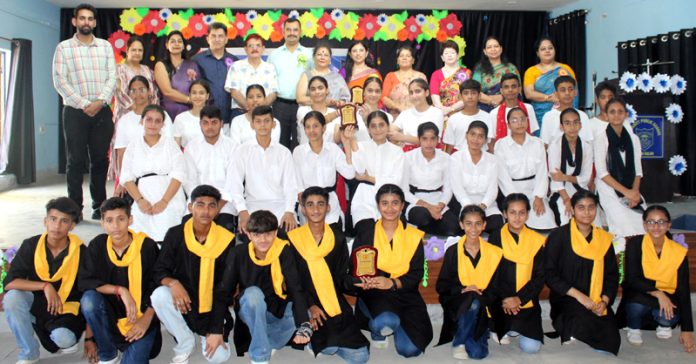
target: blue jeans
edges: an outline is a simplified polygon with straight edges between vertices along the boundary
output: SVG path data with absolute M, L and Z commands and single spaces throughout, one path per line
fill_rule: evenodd
M 108 361 L 116 358 L 118 354 L 118 350 L 114 343 L 112 336 L 112 328 L 117 323 L 111 322 L 106 310 L 106 302 L 102 294 L 94 290 L 84 291 L 80 304 L 81 311 L 92 330 L 97 347 L 97 352 L 98 356 L 101 361 Z M 122 364 L 132 364 L 148 363 L 150 352 L 156 336 L 155 330 L 150 330 L 151 331 L 138 340 L 129 344 L 123 354 L 121 361 Z
M 521 335 L 518 332 L 510 331 L 506 334 L 512 337 L 519 337 L 519 347 L 522 352 L 532 354 L 539 352 L 542 344 L 541 341 L 537 340 Z
M 323 349 L 321 353 L 325 355 L 337 355 L 343 359 L 349 364 L 361 364 L 366 363 L 369 359 L 369 351 L 367 346 L 355 349 L 351 348 L 339 347 L 335 346 L 331 346 Z
M 385 337 L 380 334 L 383 328 L 389 328 L 393 331 L 394 343 L 397 353 L 402 356 L 408 358 L 420 355 L 422 352 L 411 340 L 400 324 L 400 317 L 394 313 L 389 311 L 385 311 L 373 318 L 370 313 L 366 305 L 362 300 L 358 299 L 358 307 L 369 320 L 368 325 L 371 332 L 371 336 L 373 340 L 385 340 Z
M 28 291 L 10 290 L 5 292 L 3 300 L 3 306 L 9 327 L 15 337 L 17 346 L 19 350 L 18 360 L 34 360 L 39 359 L 40 353 L 39 341 L 34 336 L 34 330 L 32 325 L 35 321 L 35 317 L 30 312 L 34 297 L 33 293 Z M 66 328 L 56 328 L 50 332 L 50 338 L 61 349 L 68 348 L 76 344 L 77 340 L 73 332 Z
M 653 320 L 661 327 L 671 327 L 679 322 L 679 315 L 675 312 L 671 320 L 667 320 L 664 315 L 661 315 L 659 309 L 655 309 L 649 306 L 634 302 L 630 302 L 625 305 L 627 325 L 630 329 L 640 329 L 642 326 L 642 320 L 649 314 L 651 314 Z
M 151 303 L 158 317 L 170 334 L 176 339 L 176 343 L 173 349 L 175 356 L 192 353 L 195 347 L 195 335 L 188 326 L 183 316 L 174 306 L 170 288 L 166 286 L 161 286 L 155 289 L 151 297 Z M 205 357 L 206 342 L 204 336 L 200 336 L 202 352 L 207 361 L 211 363 L 222 363 L 227 361 L 231 355 L 230 346 L 227 350 L 221 346 L 217 348 L 212 358 Z
M 268 312 L 264 294 L 260 288 L 252 286 L 245 289 L 240 299 L 239 310 L 239 318 L 248 326 L 251 337 L 251 342 L 248 351 L 250 360 L 257 362 L 265 362 L 270 360 L 272 349 L 279 349 L 285 346 L 296 330 L 296 326 L 294 320 L 292 312 L 292 302 L 287 303 L 282 319 L 275 317 L 272 313 Z
M 489 352 L 488 347 L 488 342 L 489 334 L 488 330 L 478 339 L 474 339 L 474 334 L 481 305 L 479 300 L 473 300 L 467 312 L 459 316 L 457 320 L 457 330 L 453 339 L 453 346 L 464 345 L 468 356 L 472 359 L 482 359 L 488 356 Z

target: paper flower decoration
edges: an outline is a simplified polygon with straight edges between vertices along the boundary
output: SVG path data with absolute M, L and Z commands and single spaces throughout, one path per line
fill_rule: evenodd
M 668 75 L 660 73 L 658 73 L 653 77 L 652 82 L 652 86 L 656 93 L 664 93 L 669 91 L 670 89 L 671 84 L 670 83 L 670 79 Z
M 214 18 L 213 15 L 205 15 L 203 18 L 204 23 L 208 25 L 212 24 L 214 22 Z
M 680 155 L 673 155 L 669 160 L 668 164 L 669 170 L 673 175 L 677 176 L 681 176 L 687 169 L 687 163 L 684 157 Z
M 358 27 L 364 31 L 365 38 L 372 39 L 375 33 L 379 30 L 380 26 L 377 21 L 377 17 L 372 14 L 366 14 L 358 21 Z
M 619 86 L 622 90 L 628 93 L 634 92 L 638 85 L 637 77 L 633 72 L 625 71 L 622 75 L 620 79 Z
M 422 35 L 425 40 L 429 40 L 437 37 L 437 33 L 439 30 L 439 23 L 437 19 L 431 15 L 427 15 L 429 16 L 425 16 L 425 21 L 422 27 Z
M 232 40 L 236 38 L 238 34 L 237 28 L 234 26 L 229 26 L 227 29 L 227 38 L 230 40 Z
M 263 39 L 268 40 L 270 36 L 273 31 L 273 21 L 270 16 L 268 12 L 267 12 L 261 16 L 258 16 L 251 22 L 253 26 L 254 31 L 262 37 Z
M 251 29 L 251 25 L 249 21 L 247 20 L 247 16 L 244 14 L 240 13 L 236 13 L 235 15 L 235 19 L 233 25 L 237 30 L 237 35 L 242 37 L 246 35 L 247 32 Z
M 466 41 L 460 36 L 458 35 L 449 39 L 453 41 L 458 45 L 459 50 L 458 55 L 459 58 L 463 57 L 465 53 L 466 43 Z
M 142 23 L 146 29 L 146 33 L 156 34 L 163 29 L 166 25 L 165 21 L 162 20 L 160 13 L 154 10 L 150 10 L 147 14 L 143 19 Z
M 285 14 L 281 14 L 279 18 L 273 24 L 273 31 L 270 36 L 270 40 L 273 42 L 279 42 L 284 39 L 283 38 L 282 30 L 283 24 L 288 18 Z
M 418 23 L 416 18 L 414 16 L 410 16 L 404 23 L 405 27 L 403 31 L 405 30 L 407 33 L 407 39 L 411 41 L 414 41 L 421 33 L 421 27 Z
M 250 22 L 251 22 L 256 19 L 258 15 L 257 11 L 253 10 L 249 10 L 246 14 L 246 19 Z
M 189 27 L 185 27 L 185 28 L 181 30 L 182 35 L 185 40 L 190 40 L 193 36 L 193 30 Z M 187 44 L 187 49 L 185 50 L 189 51 L 190 49 L 190 44 Z
M 389 17 L 384 13 L 382 13 L 377 16 L 377 21 L 378 25 L 382 26 L 387 22 Z
M 297 10 L 293 10 L 288 13 L 287 18 L 294 19 L 299 19 L 300 17 L 300 15 L 298 11 Z
M 171 15 L 173 14 L 171 10 L 168 8 L 164 8 L 159 11 L 159 15 L 162 20 L 168 20 Z
M 302 34 L 303 36 L 311 38 L 314 37 L 317 31 L 317 26 L 318 18 L 308 10 L 301 15 L 299 19 L 301 24 Z
M 632 124 L 636 121 L 637 115 L 637 113 L 633 106 L 630 104 L 626 104 L 627 118 L 628 119 L 630 124 Z
M 115 52 L 122 52 L 126 51 L 127 42 L 131 36 L 120 30 L 111 34 L 108 40 L 111 44 Z
M 9 248 L 4 252 L 4 257 L 8 263 L 11 263 L 16 255 L 18 248 L 14 246 Z
M 439 260 L 443 258 L 445 253 L 445 241 L 433 235 L 426 242 L 424 247 L 425 259 L 428 261 L 435 261 Z
M 672 76 L 670 80 L 671 84 L 671 92 L 675 95 L 680 95 L 684 93 L 686 89 L 687 83 L 687 81 L 681 76 L 677 74 L 676 74 Z
M 426 20 L 426 16 L 423 14 L 420 13 L 415 16 L 416 23 L 420 26 L 424 26 L 422 25 L 425 24 Z
M 685 236 L 684 234 L 674 234 L 672 238 L 672 240 L 679 244 L 688 249 L 688 244 L 686 243 Z
M 326 34 L 330 33 L 335 27 L 336 23 L 329 13 L 324 13 L 322 17 L 319 20 L 319 26 L 324 28 Z
M 625 238 L 621 237 L 614 239 L 613 242 L 613 246 L 616 254 L 619 254 L 624 252 L 625 250 L 626 242 Z
M 667 118 L 671 123 L 676 124 L 680 123 L 683 119 L 684 114 L 680 105 L 675 103 L 671 103 L 665 110 L 665 114 Z
M 444 31 L 448 37 L 453 37 L 459 35 L 460 29 L 462 28 L 462 24 L 457 18 L 456 14 L 452 13 L 440 20 L 439 27 L 440 25 L 440 30 Z
M 202 37 L 206 35 L 208 30 L 208 27 L 203 18 L 203 14 L 194 14 L 189 19 L 189 23 L 188 27 L 192 30 L 193 37 Z
M 173 14 L 167 19 L 167 24 L 171 30 L 175 30 L 182 31 L 187 27 L 188 23 L 181 15 L 177 14 Z
M 352 12 L 347 13 L 342 16 L 336 21 L 336 28 L 330 35 L 330 39 L 336 39 L 340 40 L 344 38 L 351 39 L 353 38 L 358 28 L 358 15 Z
M 141 22 L 141 23 L 136 24 L 134 28 L 134 34 L 138 36 L 141 36 L 145 34 L 147 30 L 146 26 Z
M 380 29 L 380 31 L 384 32 L 385 36 L 387 40 L 393 40 L 397 39 L 397 34 L 400 30 L 404 28 L 404 23 L 398 19 L 397 14 L 392 14 L 394 15 L 389 16 L 387 20 Z
M 331 18 L 336 21 L 337 21 L 344 17 L 344 12 L 340 9 L 335 9 L 331 11 Z
M 637 85 L 638 89 L 646 93 L 651 91 L 652 87 L 652 78 L 647 72 L 643 72 L 638 76 L 637 81 Z
M 217 13 L 212 16 L 212 20 L 213 24 L 215 22 L 223 24 L 229 27 L 229 20 L 227 16 L 223 13 Z
M 133 7 L 122 12 L 120 16 L 120 25 L 123 30 L 134 34 L 134 27 L 139 23 L 140 23 L 143 18 Z

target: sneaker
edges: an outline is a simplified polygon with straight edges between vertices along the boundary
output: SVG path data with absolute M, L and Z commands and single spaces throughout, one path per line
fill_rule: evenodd
M 466 360 L 469 358 L 468 355 L 465 350 L 465 346 L 463 345 L 458 345 L 453 347 L 452 352 L 453 358 L 460 360 Z
M 497 334 L 491 332 L 490 339 L 497 344 L 502 345 L 506 345 L 510 344 L 510 338 L 507 334 L 503 336 L 503 337 L 499 339 Z
M 120 356 L 118 352 L 116 356 L 116 357 L 111 360 L 107 361 L 99 361 L 99 364 L 115 364 L 119 362 L 120 358 L 119 356 Z
M 37 359 L 29 360 L 20 360 L 15 363 L 17 364 L 33 364 L 39 362 L 39 361 L 38 357 Z
M 570 339 L 564 342 L 562 342 L 562 345 L 571 345 L 576 343 L 576 339 L 575 338 L 571 336 Z
M 188 364 L 189 360 L 189 356 L 190 357 L 192 353 L 187 353 L 183 354 L 180 354 L 173 357 L 171 361 L 171 364 Z
M 60 349 L 60 354 L 72 354 L 77 352 L 79 348 L 79 343 L 77 343 L 71 347 Z
M 672 336 L 672 328 L 670 327 L 666 327 L 658 326 L 656 329 L 656 335 L 658 339 L 664 339 L 662 340 L 670 339 Z
M 629 343 L 635 345 L 642 345 L 642 342 L 643 343 L 641 330 L 637 329 L 629 329 L 626 336 Z
M 375 348 L 380 349 L 384 349 L 388 348 L 389 344 L 388 338 L 385 337 L 383 340 L 378 340 L 372 339 L 372 344 Z
M 94 209 L 91 217 L 93 221 L 94 220 L 101 220 L 101 216 L 102 217 L 100 209 Z
M 388 327 L 384 327 L 380 332 L 380 336 L 387 337 L 385 336 L 389 336 L 393 334 L 393 330 L 392 329 Z

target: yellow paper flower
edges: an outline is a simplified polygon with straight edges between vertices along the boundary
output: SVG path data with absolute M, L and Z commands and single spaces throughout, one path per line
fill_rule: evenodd
M 255 19 L 251 21 L 253 28 L 263 39 L 268 40 L 273 30 L 273 21 L 270 16 L 268 12 L 264 13 L 266 14 L 261 15 L 257 15 Z
M 302 34 L 303 37 L 312 38 L 315 36 L 317 29 L 317 24 L 318 20 L 310 11 L 305 11 L 299 18 L 301 24 Z
M 134 27 L 142 21 L 142 16 L 133 8 L 129 8 L 131 9 L 124 10 L 120 16 L 120 25 L 123 30 L 134 34 Z
M 336 22 L 336 28 L 340 33 L 342 38 L 352 39 L 353 38 L 358 27 L 358 22 L 353 18 L 352 14 L 348 13 L 350 14 L 345 14 L 339 18 Z
M 459 35 L 448 39 L 454 41 L 458 46 L 459 50 L 459 54 L 458 55 L 460 58 L 464 56 L 465 52 L 466 45 L 466 41 Z
M 229 27 L 229 23 L 230 24 L 228 19 L 224 13 L 218 13 L 213 15 L 213 22 L 216 22 L 221 23 Z
M 168 25 L 170 30 L 174 31 L 175 30 L 181 31 L 185 28 L 186 28 L 188 24 L 188 20 L 183 19 L 178 13 L 176 14 L 172 14 L 167 21 L 167 25 Z
M 429 39 L 436 38 L 437 34 L 439 30 L 439 21 L 433 15 L 428 15 L 425 17 L 425 21 L 422 27 L 422 31 L 428 40 Z
M 399 21 L 395 15 L 390 15 L 387 20 L 382 26 L 380 30 L 384 32 L 387 40 L 393 40 L 397 39 L 398 32 L 405 27 L 403 22 Z

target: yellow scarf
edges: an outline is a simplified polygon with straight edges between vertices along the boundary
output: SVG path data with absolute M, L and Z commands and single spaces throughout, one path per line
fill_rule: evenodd
M 334 317 L 338 315 L 342 312 L 339 304 L 331 272 L 324 258 L 334 249 L 335 243 L 335 238 L 333 232 L 328 224 L 324 225 L 324 234 L 320 244 L 316 244 L 314 237 L 308 225 L 305 225 L 288 232 L 288 236 L 291 242 L 306 262 L 309 270 L 312 281 L 317 293 L 320 302 L 326 312 L 330 317 Z
M 678 270 L 688 250 L 672 240 L 666 237 L 659 258 L 656 252 L 650 235 L 645 234 L 642 241 L 642 267 L 646 278 L 656 282 L 656 288 L 673 295 L 677 287 Z
M 570 222 L 571 247 L 574 253 L 583 258 L 594 261 L 591 276 L 589 298 L 596 303 L 600 302 L 601 298 L 601 294 L 603 287 L 604 265 L 604 258 L 611 245 L 613 238 L 611 234 L 596 226 L 592 225 L 592 241 L 588 243 L 582 233 L 578 229 L 574 217 Z M 603 315 L 607 314 L 605 309 Z
M 213 291 L 215 268 L 215 260 L 223 253 L 235 236 L 234 234 L 219 226 L 213 222 L 208 233 L 205 244 L 202 244 L 197 241 L 193 230 L 193 219 L 189 219 L 184 226 L 184 236 L 187 249 L 200 258 L 199 288 L 198 291 L 199 306 L 198 313 L 206 313 L 212 311 Z
M 280 255 L 286 245 L 288 245 L 288 241 L 280 239 L 276 237 L 268 251 L 267 251 L 265 259 L 261 260 L 256 257 L 254 250 L 253 242 L 248 243 L 248 250 L 250 258 L 255 265 L 262 266 L 266 266 L 271 265 L 271 275 L 274 291 L 276 295 L 283 299 L 287 298 L 284 288 L 284 276 L 282 272 L 282 268 L 280 262 Z
M 142 316 L 141 308 L 142 296 L 142 262 L 141 249 L 144 241 L 147 235 L 141 232 L 139 233 L 129 230 L 133 240 L 126 252 L 120 260 L 113 249 L 113 242 L 110 235 L 107 239 L 106 247 L 110 262 L 118 267 L 128 267 L 128 290 L 135 302 L 137 310 L 136 317 L 139 318 Z M 125 336 L 134 324 L 129 322 L 127 317 L 117 319 L 117 326 L 121 334 Z
M 409 269 L 411 260 L 416 250 L 421 244 L 425 232 L 409 226 L 404 227 L 400 221 L 392 237 L 393 244 L 390 247 L 390 242 L 382 225 L 381 219 L 375 223 L 374 246 L 378 252 L 377 266 L 379 270 L 383 271 L 390 274 L 390 278 L 397 278 L 407 273 Z
M 519 291 L 523 287 L 531 280 L 534 262 L 534 258 L 539 250 L 544 245 L 545 239 L 543 236 L 524 226 L 519 235 L 519 242 L 516 242 L 509 230 L 508 223 L 501 228 L 501 240 L 503 252 L 503 256 L 508 260 L 516 264 L 516 290 Z M 520 307 L 524 309 L 533 307 L 533 302 L 530 300 L 524 305 Z
M 79 302 L 66 302 L 76 281 L 80 260 L 80 247 L 83 243 L 76 235 L 68 234 L 69 241 L 68 252 L 60 267 L 51 278 L 46 253 L 46 233 L 41 235 L 37 244 L 34 256 L 34 265 L 37 276 L 44 282 L 56 282 L 60 280 L 61 284 L 57 292 L 63 305 L 62 314 L 69 313 L 73 315 L 77 315 L 79 311 Z
M 471 285 L 475 285 L 481 291 L 485 290 L 488 286 L 494 274 L 503 255 L 502 249 L 487 242 L 479 237 L 480 251 L 480 257 L 477 265 L 475 268 L 472 262 L 465 254 L 465 250 L 464 245 L 466 240 L 466 236 L 462 236 L 457 244 L 458 256 L 458 274 L 460 282 L 464 287 Z

